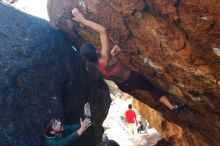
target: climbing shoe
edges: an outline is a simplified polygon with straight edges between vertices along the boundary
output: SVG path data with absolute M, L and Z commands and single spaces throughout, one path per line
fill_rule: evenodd
M 186 103 L 181 103 L 181 104 L 176 106 L 176 108 L 175 106 L 173 110 L 172 110 L 174 115 L 178 115 L 186 106 Z

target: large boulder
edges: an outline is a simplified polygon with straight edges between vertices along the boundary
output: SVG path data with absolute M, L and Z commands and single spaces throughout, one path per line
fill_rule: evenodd
M 138 91 L 132 93 L 139 102 L 136 105 L 149 121 L 153 124 L 158 131 L 160 131 L 161 135 L 173 145 L 179 146 L 204 145 L 219 145 L 220 141 L 220 115 L 220 42 L 220 2 L 217 0 L 196 0 L 192 1 L 188 0 L 183 1 L 175 0 L 84 0 L 68 0 L 64 1 L 58 0 L 48 0 L 48 7 L 49 17 L 53 24 L 65 31 L 69 36 L 69 38 L 76 41 L 76 46 L 79 47 L 84 41 L 89 41 L 100 47 L 99 37 L 95 32 L 88 28 L 74 22 L 71 17 L 71 9 L 75 7 L 79 8 L 85 16 L 87 18 L 104 25 L 107 29 L 112 45 L 118 44 L 123 51 L 122 53 L 118 54 L 118 59 L 125 65 L 134 70 L 141 72 L 159 88 L 170 93 L 172 95 L 170 100 L 174 103 L 186 102 L 188 107 L 184 112 L 177 117 L 173 117 L 168 110 L 161 105 L 152 100 L 146 92 Z M 149 118 L 148 111 L 152 116 L 153 118 Z M 152 107 L 151 111 L 146 109 Z M 154 110 L 158 112 L 150 112 Z M 162 122 L 160 118 L 163 118 Z
M 106 116 L 109 106 L 110 100 L 108 88 L 103 80 L 92 66 L 86 67 L 77 51 L 64 35 L 58 30 L 54 28 L 46 21 L 23 13 L 5 4 L 0 2 L 0 146 L 38 146 L 43 145 L 43 123 L 52 117 L 61 118 L 64 123 L 79 123 L 79 119 L 83 112 L 83 107 L 86 102 L 91 103 L 92 115 L 92 120 L 93 126 L 75 144 L 81 146 L 89 145 L 94 146 L 100 141 L 102 132 L 102 123 Z

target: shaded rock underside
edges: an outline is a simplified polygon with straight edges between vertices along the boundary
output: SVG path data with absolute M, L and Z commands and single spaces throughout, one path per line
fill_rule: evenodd
M 102 123 L 106 116 L 110 103 L 110 99 L 108 89 L 102 78 L 98 78 L 97 73 L 92 66 L 86 69 L 83 61 L 78 53 L 72 49 L 72 45 L 65 36 L 55 29 L 47 22 L 41 19 L 22 13 L 9 6 L 0 2 L 0 90 L 0 146 L 16 146 L 20 145 L 25 146 L 37 146 L 42 145 L 43 137 L 43 123 L 48 119 L 53 117 L 60 118 L 66 123 L 79 123 L 79 119 L 83 114 L 83 106 L 88 101 L 91 105 L 93 126 L 77 141 L 76 146 L 82 146 L 88 145 L 95 146 L 100 141 L 102 132 Z

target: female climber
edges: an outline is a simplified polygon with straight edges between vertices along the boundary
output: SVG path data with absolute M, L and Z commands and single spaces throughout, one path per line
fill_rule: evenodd
M 177 114 L 184 108 L 185 104 L 176 105 L 172 105 L 166 96 L 165 92 L 157 88 L 146 78 L 141 74 L 135 71 L 132 71 L 127 68 L 121 64 L 113 57 L 120 49 L 117 45 L 110 52 L 109 42 L 106 30 L 106 28 L 101 25 L 86 19 L 82 13 L 76 8 L 75 7 L 72 11 L 73 19 L 78 22 L 94 30 L 99 33 L 101 42 L 101 50 L 99 51 L 90 43 L 86 43 L 82 45 L 80 49 L 80 53 L 85 61 L 89 61 L 91 63 L 95 64 L 101 74 L 105 79 L 113 81 L 118 87 L 121 91 L 128 93 L 137 89 L 140 89 L 148 91 L 151 93 L 152 97 L 156 98 L 156 100 L 160 102 L 165 105 L 165 106 L 171 110 L 172 110 L 175 115 Z

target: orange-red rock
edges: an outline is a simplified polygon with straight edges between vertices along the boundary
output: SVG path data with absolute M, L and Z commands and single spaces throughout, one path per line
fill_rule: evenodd
M 106 27 L 112 44 L 118 44 L 124 52 L 117 56 L 125 65 L 142 73 L 155 84 L 159 88 L 166 90 L 177 96 L 172 102 L 177 102 L 186 101 L 189 107 L 183 114 L 179 115 L 179 119 L 172 117 L 167 109 L 149 98 L 146 94 L 139 91 L 133 93 L 137 99 L 143 101 L 136 105 L 139 107 L 143 102 L 145 108 L 140 108 L 140 110 L 146 117 L 149 113 L 153 118 L 148 118 L 149 120 L 167 141 L 176 146 L 209 145 L 213 146 L 220 145 L 220 87 L 219 83 L 220 77 L 220 58 L 216 52 L 220 46 L 220 0 L 187 0 L 183 1 L 175 0 L 89 0 L 67 0 L 63 1 L 55 0 L 49 0 L 48 5 L 49 16 L 53 24 L 65 31 L 78 47 L 85 41 L 90 41 L 99 46 L 99 36 L 91 30 L 85 27 L 81 27 L 71 19 L 71 9 L 77 7 L 85 14 L 86 18 L 100 23 Z M 147 105 L 154 107 L 149 112 Z M 159 116 L 156 111 L 163 117 Z

